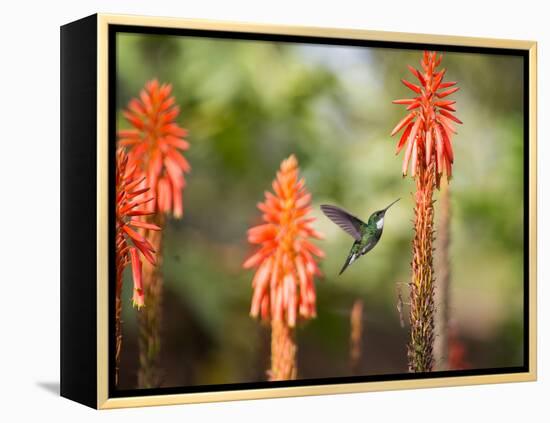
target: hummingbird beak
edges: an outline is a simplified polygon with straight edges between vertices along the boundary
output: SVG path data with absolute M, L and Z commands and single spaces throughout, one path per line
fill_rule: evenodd
M 400 200 L 400 198 L 398 198 L 398 199 L 394 201 L 384 209 L 384 213 L 385 212 L 394 204 Z

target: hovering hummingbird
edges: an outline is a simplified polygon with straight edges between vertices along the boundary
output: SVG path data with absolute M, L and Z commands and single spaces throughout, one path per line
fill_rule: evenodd
M 355 239 L 347 259 L 338 275 L 341 275 L 347 267 L 353 263 L 356 259 L 370 251 L 378 242 L 382 234 L 384 222 L 384 217 L 387 210 L 400 199 L 399 198 L 383 209 L 376 211 L 371 215 L 366 223 L 341 208 L 331 205 L 321 205 L 321 209 L 327 217 Z

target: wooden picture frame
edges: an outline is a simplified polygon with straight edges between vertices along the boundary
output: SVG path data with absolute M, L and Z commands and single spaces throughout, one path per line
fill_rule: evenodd
M 233 400 L 480 384 L 536 380 L 536 209 L 536 169 L 537 47 L 535 42 L 359 30 L 265 25 L 180 19 L 96 14 L 61 27 L 61 396 L 97 409 Z M 152 34 L 160 36 L 256 41 L 380 49 L 432 50 L 468 54 L 513 56 L 522 61 L 523 81 L 516 82 L 523 91 L 523 274 L 523 364 L 518 366 L 413 373 L 381 374 L 273 381 L 228 382 L 214 385 L 168 386 L 139 389 L 117 389 L 114 383 L 115 328 L 114 279 L 115 272 L 114 229 L 115 221 L 114 210 L 116 161 L 117 117 L 121 107 L 116 97 L 117 77 L 117 34 Z M 401 178 L 396 164 L 396 178 Z

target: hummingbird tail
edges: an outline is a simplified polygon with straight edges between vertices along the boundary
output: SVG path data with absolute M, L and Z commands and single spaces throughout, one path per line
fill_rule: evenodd
M 350 254 L 347 258 L 341 270 L 340 269 L 339 275 L 341 275 L 352 262 L 353 264 L 353 262 L 355 258 L 355 254 Z

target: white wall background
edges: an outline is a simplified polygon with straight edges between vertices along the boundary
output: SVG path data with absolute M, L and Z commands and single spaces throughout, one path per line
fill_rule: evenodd
M 58 2 L 47 1 L 5 0 L 0 7 L 0 229 L 0 422 L 14 422 L 35 419 L 78 421 L 118 421 L 245 422 L 350 421 L 455 422 L 486 421 L 511 422 L 524 421 L 536 422 L 549 421 L 550 370 L 547 359 L 549 352 L 549 289 L 544 285 L 550 269 L 549 252 L 550 227 L 545 218 L 550 171 L 543 166 L 550 157 L 549 136 L 550 90 L 547 77 L 550 73 L 550 25 L 543 1 L 415 1 L 408 0 L 308 2 L 295 0 L 276 0 L 261 2 L 200 0 L 194 1 L 141 0 Z M 61 398 L 54 393 L 59 380 L 59 32 L 59 25 L 96 12 L 104 12 L 287 24 L 537 40 L 539 44 L 539 308 L 539 382 L 531 383 L 360 394 L 121 410 L 96 412 Z

